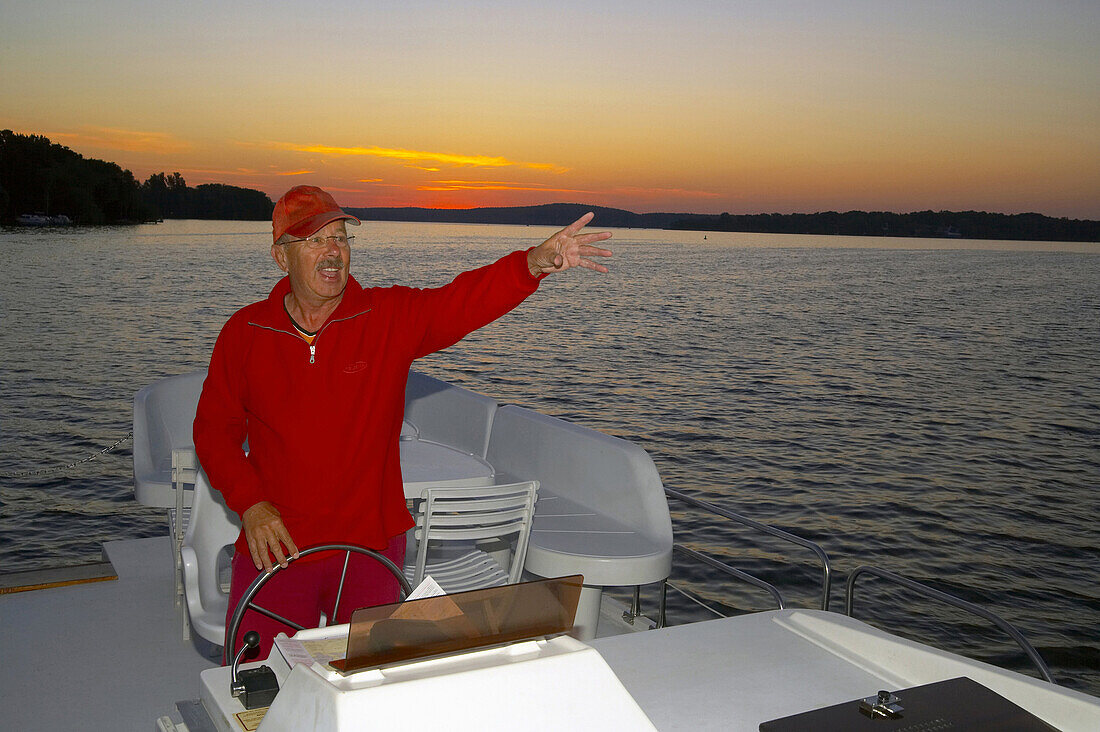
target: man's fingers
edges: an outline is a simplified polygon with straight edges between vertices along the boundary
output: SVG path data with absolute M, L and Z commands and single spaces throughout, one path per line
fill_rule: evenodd
M 298 557 L 298 550 L 283 526 L 273 528 L 264 527 L 261 531 L 261 538 L 260 542 L 262 550 L 261 556 L 263 560 L 264 569 L 269 572 L 273 566 L 271 559 L 272 555 L 276 563 L 285 569 L 288 565 L 288 556 Z
M 588 212 L 571 224 L 563 229 L 561 232 L 571 237 L 575 234 L 591 221 L 594 216 L 594 212 Z
M 272 567 L 270 556 L 266 542 L 262 544 L 257 543 L 252 551 L 252 556 L 254 564 L 258 570 L 270 572 Z
M 576 266 L 583 266 L 598 272 L 607 273 L 607 268 L 585 259 L 585 257 L 612 257 L 612 251 L 592 245 L 596 242 L 603 241 L 612 237 L 612 232 L 598 232 L 582 234 L 577 233 L 594 218 L 594 213 L 588 212 L 571 224 L 555 234 L 540 245 L 529 258 L 529 266 L 538 268 L 543 274 L 564 271 Z
M 581 259 L 579 263 L 583 267 L 594 270 L 601 273 L 607 274 L 610 271 L 604 266 L 596 263 L 586 259 Z
M 265 527 L 256 531 L 256 536 L 248 536 L 248 543 L 253 562 L 257 570 L 269 571 L 273 568 L 272 556 L 274 556 L 275 562 L 285 568 L 287 564 L 287 556 L 298 557 L 299 552 L 284 529 L 278 534 Z
M 605 240 L 611 238 L 612 234 L 606 231 L 604 232 L 595 232 L 577 235 L 573 238 L 579 245 L 584 246 L 589 245 L 595 242 Z
M 288 556 L 298 559 L 299 551 L 291 538 L 276 509 L 269 502 L 261 501 L 245 511 L 242 517 L 246 539 L 256 569 L 270 572 L 272 568 L 272 556 L 284 569 L 288 564 Z
M 287 562 L 286 557 L 283 551 L 283 548 L 280 542 L 276 540 L 270 544 L 271 550 L 277 562 L 281 567 L 286 568 L 287 566 Z
M 613 255 L 612 251 L 605 249 L 588 245 L 584 245 L 579 248 L 580 255 L 589 256 L 594 256 L 609 257 Z
M 262 564 L 260 551 L 258 549 L 256 541 L 250 536 L 248 536 L 247 541 L 249 549 L 255 567 L 258 571 L 266 569 Z
M 286 567 L 287 563 L 286 557 L 290 556 L 297 559 L 299 555 L 298 550 L 284 526 L 280 525 L 276 532 L 276 554 L 280 561 L 281 566 Z M 283 552 L 283 547 L 286 551 L 284 556 Z
M 287 550 L 289 555 L 295 559 L 299 559 L 299 551 L 295 544 L 287 532 L 284 529 L 283 543 Z

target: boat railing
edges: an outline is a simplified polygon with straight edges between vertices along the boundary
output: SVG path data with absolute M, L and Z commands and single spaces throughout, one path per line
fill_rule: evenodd
M 781 593 L 775 586 L 768 582 L 692 549 L 679 544 L 673 544 L 673 550 L 747 583 L 767 591 L 776 602 L 778 609 L 786 609 L 786 603 Z M 667 592 L 670 588 L 687 599 L 719 617 L 727 617 L 724 613 L 710 606 L 694 592 L 678 586 L 667 578 L 660 583 L 658 614 L 656 622 L 650 627 L 663 628 L 667 623 Z M 641 586 L 634 586 L 632 599 L 630 608 L 622 613 L 623 620 L 632 626 L 642 614 L 640 597 L 641 593 Z
M 1038 669 L 1044 680 L 1057 685 L 1049 668 L 1038 652 L 1026 638 L 1010 623 L 991 611 L 945 592 L 877 567 L 865 565 L 857 568 L 850 575 L 847 582 L 845 612 L 849 617 L 853 616 L 856 580 L 862 575 L 871 575 L 904 587 L 925 597 L 939 601 L 970 613 L 989 621 L 1010 636 L 1024 651 Z
M 877 567 L 865 565 L 854 570 L 847 579 L 844 614 L 853 617 L 856 581 L 863 575 L 872 575 L 880 579 L 899 585 L 923 596 L 968 612 L 989 622 L 1008 635 L 1026 654 L 1047 682 L 1056 684 L 1049 668 L 1038 652 L 1019 630 L 992 611 L 945 592 Z M 822 566 L 821 610 L 829 610 L 832 571 L 828 557 L 823 549 L 812 541 L 746 517 L 724 508 L 666 487 L 664 491 L 670 497 L 704 511 L 810 550 L 816 555 Z M 770 593 L 780 609 L 784 609 L 786 604 L 779 590 L 770 583 L 681 544 L 673 544 L 674 551 Z M 669 587 L 716 615 L 724 615 L 689 592 L 676 586 L 667 579 L 661 583 L 659 612 L 656 627 L 664 627 L 666 623 L 666 600 Z M 639 606 L 639 588 L 635 586 L 632 606 L 623 616 L 630 623 L 641 614 Z
M 704 511 L 810 550 L 822 564 L 821 610 L 829 610 L 832 571 L 828 556 L 820 546 L 811 541 L 741 515 L 729 510 L 666 487 L 664 491 L 669 496 Z M 707 565 L 737 579 L 765 590 L 770 594 L 780 609 L 784 609 L 787 604 L 779 590 L 770 583 L 681 544 L 673 544 L 673 551 Z M 658 614 L 657 627 L 665 627 L 667 590 L 671 588 L 716 615 L 722 616 L 722 613 L 710 607 L 692 593 L 675 585 L 666 578 L 661 584 Z M 630 607 L 623 615 L 624 620 L 631 624 L 642 614 L 640 607 L 640 586 L 633 587 L 633 599 Z
M 777 538 L 810 550 L 821 563 L 822 569 L 821 610 L 829 610 L 832 571 L 828 556 L 822 548 L 814 542 L 769 525 L 751 519 L 724 508 L 666 487 L 664 492 L 669 496 L 687 504 Z M 735 570 L 735 576 L 741 577 L 744 573 Z M 673 548 L 681 548 L 677 545 Z M 710 565 L 715 565 L 708 561 Z
M 768 582 L 692 549 L 679 544 L 674 544 L 673 550 L 710 566 L 745 582 L 767 591 L 771 594 L 779 609 L 785 609 L 786 604 L 779 590 L 773 585 Z M 718 615 L 722 615 L 699 600 L 691 593 L 676 586 L 666 579 L 661 585 L 661 589 L 657 627 L 665 627 L 666 623 L 667 591 L 669 587 Z

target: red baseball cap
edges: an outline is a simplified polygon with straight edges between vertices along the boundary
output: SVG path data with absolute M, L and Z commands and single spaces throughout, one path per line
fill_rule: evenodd
M 356 225 L 361 223 L 359 219 L 343 211 L 337 204 L 331 195 L 316 186 L 295 186 L 281 197 L 274 207 L 272 218 L 273 230 L 273 239 L 276 243 L 285 234 L 300 238 L 308 237 L 333 221 L 345 219 Z

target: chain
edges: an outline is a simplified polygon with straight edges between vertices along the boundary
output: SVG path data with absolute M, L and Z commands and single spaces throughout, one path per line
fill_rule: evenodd
M 113 450 L 134 435 L 132 430 L 124 436 L 109 446 L 98 452 L 82 459 L 73 462 L 69 464 L 11 474 L 6 474 L 0 475 L 0 479 L 7 480 L 62 471 L 69 469 L 81 464 L 95 459 Z

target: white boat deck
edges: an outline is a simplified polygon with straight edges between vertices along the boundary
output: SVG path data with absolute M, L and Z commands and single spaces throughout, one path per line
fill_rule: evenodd
M 174 606 L 173 563 L 169 536 L 107 543 L 104 549 L 119 579 L 0 595 L 0 706 L 3 710 L 1 728 L 9 730 L 108 730 L 149 732 L 158 718 L 175 710 L 175 701 L 199 697 L 201 671 L 219 664 L 203 656 L 191 641 L 184 640 L 180 610 Z
M 1068 732 L 1100 730 L 1100 700 L 891 636 L 840 614 L 806 610 L 782 610 L 622 636 L 606 636 L 613 628 L 601 624 L 601 637 L 591 642 L 659 730 L 756 730 L 759 722 L 876 693 L 967 675 Z M 161 715 L 181 721 L 174 703 L 201 697 L 201 671 L 218 665 L 183 638 L 179 611 L 174 605 L 169 537 L 107 543 L 104 550 L 119 575 L 117 580 L 0 595 L 0 697 L 4 730 L 150 730 Z
M 876 695 L 880 689 L 894 691 L 964 676 L 983 685 L 1065 732 L 1094 732 L 1100 729 L 1100 699 L 900 638 L 843 615 L 819 610 L 786 609 L 707 621 L 623 637 L 596 639 L 592 644 L 660 731 L 682 730 L 727 730 L 731 732 L 756 732 L 762 722 Z

